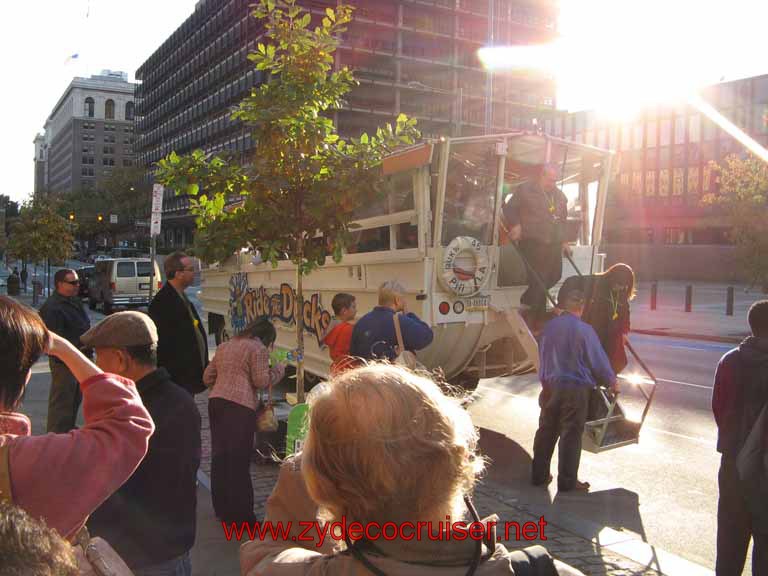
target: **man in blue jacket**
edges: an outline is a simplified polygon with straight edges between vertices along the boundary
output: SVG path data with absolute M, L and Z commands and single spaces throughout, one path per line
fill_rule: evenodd
M 426 347 L 432 342 L 433 336 L 432 329 L 414 314 L 407 312 L 404 296 L 404 288 L 396 281 L 385 282 L 378 290 L 378 305 L 370 312 L 359 319 L 354 328 L 351 340 L 350 356 L 366 359 L 383 359 L 394 360 L 397 355 L 396 351 L 397 341 L 394 322 L 394 315 L 398 313 L 405 350 L 412 352 Z
M 590 484 L 577 480 L 582 444 L 582 436 L 587 416 L 591 390 L 598 384 L 607 384 L 616 392 L 616 378 L 608 358 L 594 329 L 581 319 L 585 298 L 582 292 L 575 290 L 565 295 L 565 301 L 558 304 L 566 311 L 548 322 L 542 334 L 539 346 L 540 366 L 539 373 L 542 386 L 539 402 L 541 410 L 538 429 L 535 436 L 533 452 L 532 481 L 533 485 L 546 485 L 551 481 L 550 464 L 555 445 L 559 441 L 558 490 L 563 491 L 577 490 L 587 491 Z

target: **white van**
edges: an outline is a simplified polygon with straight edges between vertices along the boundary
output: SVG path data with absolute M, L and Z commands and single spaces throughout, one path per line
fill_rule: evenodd
M 89 307 L 95 310 L 100 303 L 104 314 L 110 314 L 115 307 L 135 307 L 148 306 L 150 301 L 151 261 L 147 258 L 116 258 L 95 262 L 95 271 L 89 283 Z M 162 282 L 159 267 L 155 260 L 154 271 L 156 284 L 154 294 L 161 288 Z

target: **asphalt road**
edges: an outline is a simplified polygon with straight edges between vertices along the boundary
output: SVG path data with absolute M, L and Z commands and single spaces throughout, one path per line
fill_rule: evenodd
M 716 428 L 710 407 L 714 370 L 720 357 L 730 348 L 726 345 L 633 334 L 631 340 L 636 350 L 658 379 L 657 391 L 638 443 L 598 454 L 583 452 L 579 476 L 593 485 L 587 495 L 557 494 L 555 482 L 546 490 L 528 485 L 533 440 L 539 412 L 537 401 L 539 385 L 533 378 L 483 380 L 471 409 L 476 424 L 482 428 L 481 445 L 495 462 L 489 474 L 493 480 L 504 482 L 519 500 L 542 507 L 551 518 L 565 514 L 619 530 L 630 531 L 647 542 L 697 563 L 713 568 L 715 556 L 718 454 L 716 450 Z M 639 415 L 643 405 L 636 391 L 625 384 L 622 402 L 629 416 Z M 551 469 L 556 476 L 556 456 Z M 586 529 L 600 532 L 587 523 Z

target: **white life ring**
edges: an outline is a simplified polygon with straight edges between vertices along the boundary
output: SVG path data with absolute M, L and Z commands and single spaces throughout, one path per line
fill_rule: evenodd
M 440 277 L 445 288 L 459 296 L 466 297 L 474 295 L 482 289 L 488 279 L 490 271 L 489 260 L 487 249 L 477 239 L 467 236 L 460 236 L 453 239 L 444 250 Z M 472 268 L 466 265 L 465 254 L 469 254 L 474 262 Z

